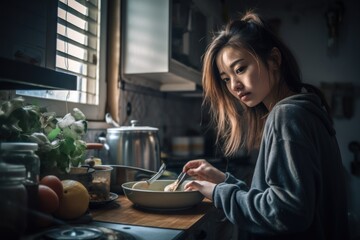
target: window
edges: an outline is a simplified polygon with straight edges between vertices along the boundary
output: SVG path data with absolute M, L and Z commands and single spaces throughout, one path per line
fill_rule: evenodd
M 16 91 L 17 94 L 48 99 L 66 101 L 69 103 L 69 109 L 73 103 L 85 105 L 80 106 L 75 106 L 82 109 L 87 116 L 91 116 L 90 119 L 103 119 L 104 114 L 102 109 L 99 113 L 98 109 L 95 114 L 93 111 L 105 102 L 104 98 L 105 84 L 104 76 L 105 70 L 106 14 L 106 0 L 59 0 L 57 10 L 57 28 L 55 66 L 56 71 L 62 71 L 77 75 L 77 91 L 52 90 L 30 91 Z M 50 101 L 47 106 L 55 105 L 57 112 L 59 108 L 56 107 L 57 103 Z M 64 104 L 63 102 L 55 101 L 59 104 Z

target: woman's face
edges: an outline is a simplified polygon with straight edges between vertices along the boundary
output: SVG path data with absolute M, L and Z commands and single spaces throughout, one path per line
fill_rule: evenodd
M 230 93 L 242 102 L 249 107 L 253 107 L 263 102 L 268 109 L 272 101 L 272 88 L 274 84 L 274 80 L 263 62 L 259 61 L 245 49 L 239 49 L 231 47 L 224 47 L 218 54 L 216 58 L 216 62 L 221 78 L 225 83 Z

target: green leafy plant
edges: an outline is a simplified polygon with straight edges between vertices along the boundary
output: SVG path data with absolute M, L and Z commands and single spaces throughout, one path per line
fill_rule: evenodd
M 72 112 L 67 114 L 62 118 L 58 118 L 55 112 L 47 112 L 45 108 L 40 107 L 36 105 L 28 105 L 23 98 L 19 97 L 1 103 L 0 114 L 0 141 L 13 142 L 33 142 L 38 143 L 39 148 L 37 152 L 41 162 L 41 171 L 52 171 L 56 170 L 60 173 L 68 172 L 71 166 L 80 166 L 84 161 L 86 150 L 86 144 L 82 139 L 87 131 L 87 122 L 84 114 L 79 109 L 74 108 Z

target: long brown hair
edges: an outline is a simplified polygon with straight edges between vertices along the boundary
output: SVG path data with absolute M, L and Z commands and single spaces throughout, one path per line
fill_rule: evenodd
M 209 105 L 212 122 L 216 127 L 217 137 L 217 142 L 221 141 L 224 145 L 224 153 L 228 156 L 234 155 L 241 148 L 245 148 L 249 150 L 259 147 L 264 125 L 268 111 L 262 103 L 254 107 L 250 108 L 243 104 L 230 93 L 221 78 L 216 63 L 216 58 L 220 50 L 227 46 L 237 49 L 243 48 L 247 50 L 268 68 L 268 61 L 272 48 L 278 48 L 281 54 L 280 78 L 277 90 L 277 98 L 275 103 L 285 97 L 283 93 L 285 88 L 295 93 L 300 93 L 302 87 L 308 88 L 312 91 L 317 89 L 311 85 L 307 85 L 302 84 L 300 71 L 295 58 L 287 47 L 264 21 L 255 12 L 249 11 L 242 16 L 242 18 L 231 21 L 219 32 L 214 36 L 212 41 L 207 48 L 203 58 L 203 74 L 202 81 L 204 92 L 204 104 Z

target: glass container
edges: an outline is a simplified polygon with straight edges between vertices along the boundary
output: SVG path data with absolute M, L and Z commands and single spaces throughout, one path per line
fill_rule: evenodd
M 40 159 L 34 152 L 38 149 L 38 143 L 12 142 L 4 142 L 0 144 L 0 155 L 4 162 L 9 164 L 24 165 L 26 172 L 25 179 L 23 180 L 23 184 L 27 191 L 27 198 L 28 200 L 27 205 L 28 209 L 27 213 L 28 225 L 29 229 L 34 228 L 36 223 L 36 215 L 38 208 L 38 189 L 39 185 L 40 165 Z
M 9 164 L 2 162 L 0 157 L 0 231 L 2 239 L 19 239 L 26 229 L 27 225 L 26 213 L 27 205 L 27 192 L 25 186 L 22 184 L 25 179 L 25 167 L 22 165 L 17 165 Z

